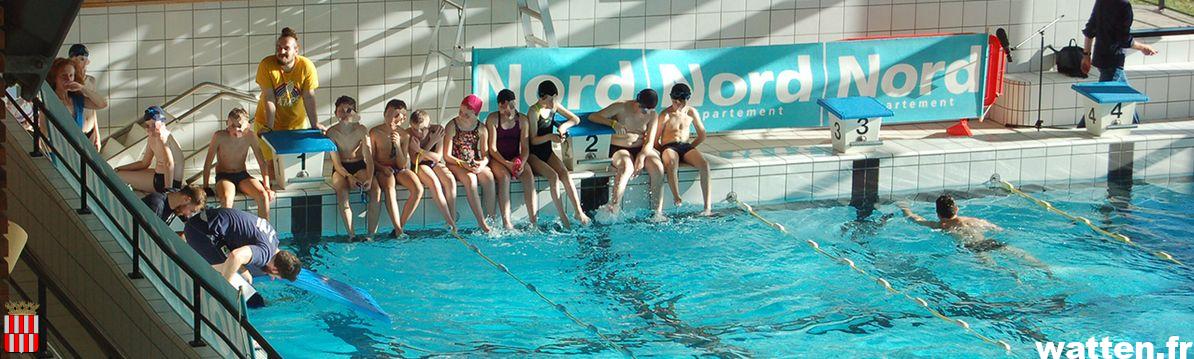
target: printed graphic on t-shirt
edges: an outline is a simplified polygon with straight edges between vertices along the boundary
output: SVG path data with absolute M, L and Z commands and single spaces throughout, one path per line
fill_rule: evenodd
M 287 81 L 274 88 L 274 92 L 277 105 L 285 107 L 292 107 L 300 100 L 300 93 L 297 87 L 293 81 Z

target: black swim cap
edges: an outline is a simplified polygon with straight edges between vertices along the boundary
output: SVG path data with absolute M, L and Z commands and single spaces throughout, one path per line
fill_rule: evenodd
M 512 90 L 506 89 L 502 89 L 497 95 L 497 100 L 499 104 L 508 102 L 516 100 L 516 95 Z M 550 83 L 549 81 L 544 83 Z
M 637 95 L 635 100 L 642 108 L 649 109 L 655 109 L 658 104 L 659 98 L 657 92 L 652 89 L 645 89 L 640 91 Z
M 690 87 L 686 84 L 682 83 L 676 83 L 672 88 L 670 95 L 671 99 L 676 100 L 688 100 L 691 96 L 691 91 Z
M 542 81 L 538 86 L 537 95 L 541 98 L 548 96 L 554 96 L 558 95 L 558 89 L 555 84 L 551 81 Z

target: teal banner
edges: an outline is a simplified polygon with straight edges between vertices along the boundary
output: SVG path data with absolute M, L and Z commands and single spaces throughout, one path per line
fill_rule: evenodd
M 981 114 L 986 75 L 987 34 L 966 34 L 928 37 L 894 38 L 801 44 L 682 50 L 579 48 L 506 48 L 473 50 L 473 92 L 485 100 L 483 111 L 496 110 L 496 92 L 506 88 L 516 91 L 523 111 L 537 99 L 536 89 L 540 82 L 553 81 L 560 90 L 559 102 L 574 112 L 594 112 L 616 101 L 630 99 L 641 89 L 652 88 L 661 93 L 661 108 L 671 103 L 667 96 L 675 83 L 687 83 L 693 90 L 690 104 L 698 108 L 709 131 L 825 126 L 828 120 L 815 101 L 821 98 L 864 96 L 876 97 L 896 114 L 884 123 L 919 122 L 976 118 Z

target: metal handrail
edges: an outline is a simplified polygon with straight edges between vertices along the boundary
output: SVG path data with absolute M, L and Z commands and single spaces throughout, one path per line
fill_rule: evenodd
M 203 82 L 180 95 L 173 98 L 162 105 L 163 110 L 175 104 L 182 99 L 193 94 L 202 88 L 213 87 L 221 89 L 221 91 L 217 92 L 197 105 L 189 109 L 179 116 L 171 116 L 166 122 L 167 127 L 182 120 L 189 118 L 203 109 L 219 100 L 227 98 L 249 102 L 253 102 L 257 101 L 257 97 L 247 92 L 242 91 L 226 86 L 210 82 Z M 104 144 L 106 147 L 108 141 L 114 138 L 127 135 L 137 123 L 135 121 L 128 124 L 123 128 L 113 133 L 105 140 Z M 133 144 L 146 140 L 144 137 L 125 144 L 125 147 L 106 159 L 116 158 L 124 154 L 133 147 Z
M 134 196 L 127 184 L 117 182 L 112 178 L 118 178 L 106 161 L 98 160 L 99 155 L 93 145 L 87 141 L 73 124 L 67 126 L 39 99 L 34 99 L 34 105 L 57 130 L 79 157 L 81 174 L 68 165 L 61 166 L 70 172 L 80 184 L 80 214 L 89 214 L 88 196 L 94 200 L 133 248 L 133 272 L 128 275 L 133 279 L 144 278 L 139 270 L 139 264 L 143 260 L 150 270 L 161 278 L 168 278 L 153 263 L 146 253 L 140 250 L 139 234 L 144 231 L 161 250 L 168 260 L 177 266 L 191 280 L 194 299 L 189 301 L 180 288 L 176 288 L 167 280 L 161 281 L 172 295 L 191 309 L 194 314 L 192 346 L 204 346 L 201 335 L 202 324 L 206 324 L 238 357 L 245 358 L 252 357 L 252 353 L 242 353 L 234 342 L 209 319 L 203 316 L 200 301 L 202 293 L 206 292 L 228 313 L 235 318 L 237 323 L 270 358 L 281 358 L 278 353 L 242 313 L 241 306 L 235 304 L 206 278 L 216 274 L 199 272 L 182 257 L 161 233 L 174 233 L 159 219 L 150 215 L 149 209 Z M 129 214 L 135 225 L 130 236 L 99 198 L 87 185 L 87 169 L 95 173 L 103 186 L 107 188 L 118 202 Z M 33 118 L 26 117 L 33 125 L 34 149 L 30 155 L 40 156 L 42 145 L 55 153 L 60 152 L 41 130 L 36 110 Z M 58 101 L 46 83 L 41 87 L 42 97 Z M 11 95 L 6 93 L 9 101 L 15 102 Z

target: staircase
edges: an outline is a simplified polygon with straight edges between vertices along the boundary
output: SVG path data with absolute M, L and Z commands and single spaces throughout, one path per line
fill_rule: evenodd
M 223 100 L 239 102 L 246 108 L 254 108 L 258 97 L 254 94 L 212 82 L 202 82 L 161 105 L 167 116 L 166 126 L 172 130 L 192 122 L 200 111 Z M 136 119 L 129 119 L 126 126 L 114 132 L 103 141 L 101 156 L 113 167 L 136 161 L 142 156 L 145 146 L 147 135 Z M 193 174 L 202 172 L 202 163 L 198 159 L 204 158 L 208 144 L 204 144 L 184 154 L 184 173 Z M 215 90 L 203 100 L 190 109 L 179 105 L 182 100 L 201 92 Z

